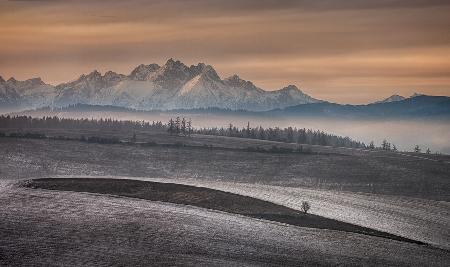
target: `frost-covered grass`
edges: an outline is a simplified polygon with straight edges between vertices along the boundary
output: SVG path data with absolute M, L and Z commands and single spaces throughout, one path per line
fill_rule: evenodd
M 386 239 L 344 232 L 296 227 L 222 212 L 218 212 L 189 206 L 127 198 L 121 198 L 75 192 L 66 192 L 25 189 L 0 181 L 0 252 L 0 265 L 44 266 L 55 265 L 69 266 L 154 265 L 221 265 L 231 266 L 264 265 L 296 266 L 303 265 L 335 265 L 340 264 L 365 266 L 369 265 L 390 266 L 446 266 L 450 257 L 449 252 L 429 247 Z
M 381 237 L 408 242 L 423 244 L 422 242 L 408 239 L 375 230 L 312 214 L 306 214 L 300 211 L 266 201 L 246 196 L 203 187 L 198 187 L 172 183 L 163 183 L 130 179 L 85 178 L 42 178 L 26 181 L 25 187 L 36 189 L 44 189 L 64 191 L 86 192 L 129 197 L 156 201 L 160 201 L 193 206 L 222 211 L 289 224 L 297 226 L 351 232 Z
M 320 147 L 313 147 L 313 154 L 275 153 L 266 153 L 226 150 L 218 148 L 169 147 L 157 146 L 98 144 L 91 144 L 75 141 L 65 141 L 0 138 L 1 161 L 0 178 L 23 178 L 56 175 L 102 175 L 158 177 L 210 180 L 231 181 L 296 187 L 298 186 L 322 189 L 380 194 L 399 195 L 438 200 L 450 200 L 450 163 L 443 162 L 386 152 L 369 152 L 357 150 Z M 181 139 L 200 146 L 202 144 L 226 147 L 245 148 L 249 146 L 264 146 L 271 147 L 274 143 L 254 140 L 215 137 L 187 138 L 168 137 L 165 142 L 177 142 Z
M 448 178 L 450 174 L 448 163 L 401 155 L 395 153 L 369 152 L 328 148 L 320 148 L 331 153 L 307 154 L 278 154 L 235 151 L 216 149 L 200 149 L 181 147 L 144 147 L 137 145 L 105 145 L 71 141 L 40 140 L 0 138 L 0 179 L 20 179 L 57 176 L 116 176 L 148 178 L 202 186 L 253 197 L 297 209 L 303 200 L 308 200 L 312 206 L 311 213 L 393 234 L 447 248 L 450 248 L 449 217 L 450 184 Z M 244 139 L 207 137 L 212 142 L 229 146 L 245 146 Z M 202 140 L 193 138 L 196 143 Z

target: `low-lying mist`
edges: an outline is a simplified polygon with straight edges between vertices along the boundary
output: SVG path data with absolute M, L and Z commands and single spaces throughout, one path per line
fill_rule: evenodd
M 202 113 L 188 114 L 165 112 L 108 112 L 104 111 L 74 112 L 40 112 L 34 111 L 23 115 L 30 115 L 35 117 L 50 116 L 81 118 L 111 118 L 125 120 L 161 121 L 165 123 L 170 119 L 178 116 L 192 119 L 192 125 L 197 128 L 206 127 L 222 127 L 227 128 L 230 123 L 241 128 L 247 126 L 248 121 L 251 127 L 257 127 L 261 126 L 265 128 L 274 127 L 290 127 L 304 128 L 323 131 L 329 133 L 348 137 L 368 144 L 373 140 L 376 146 L 380 146 L 381 142 L 385 139 L 396 146 L 399 150 L 412 151 L 415 145 L 419 145 L 423 153 L 429 147 L 433 154 L 436 152 L 450 154 L 450 119 L 357 119 L 337 118 L 278 116 L 266 116 L 254 114 L 250 115 L 242 114 L 237 115 L 231 114 Z

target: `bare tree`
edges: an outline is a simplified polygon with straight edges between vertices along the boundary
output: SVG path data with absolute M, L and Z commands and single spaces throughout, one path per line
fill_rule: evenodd
M 431 152 L 430 148 L 427 148 L 426 153 L 427 154 L 431 154 Z
M 310 209 L 310 205 L 309 202 L 305 201 L 302 201 L 301 208 L 302 212 L 303 211 L 306 215 L 307 213 Z

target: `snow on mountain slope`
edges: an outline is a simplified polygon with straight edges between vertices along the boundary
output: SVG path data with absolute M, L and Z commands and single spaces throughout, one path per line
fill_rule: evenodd
M 128 76 L 109 71 L 103 75 L 96 70 L 73 81 L 55 86 L 46 84 L 39 78 L 22 81 L 17 81 L 12 78 L 8 81 L 0 80 L 0 105 L 21 105 L 27 108 L 36 108 L 46 106 L 65 106 L 75 104 L 113 105 L 144 110 L 161 109 L 184 109 L 217 107 L 235 110 L 240 109 L 256 111 L 261 111 L 308 103 L 321 102 L 303 93 L 296 87 L 292 85 L 276 91 L 265 91 L 257 87 L 249 81 L 244 80 L 235 75 L 222 80 L 212 66 L 201 63 L 189 66 L 177 60 L 170 59 L 162 66 L 153 64 L 137 66 Z
M 148 80 L 148 76 L 149 76 L 155 72 L 160 68 L 160 66 L 156 64 L 153 64 L 147 65 L 142 64 L 140 65 L 134 69 L 128 77 L 133 80 L 137 80 L 141 81 Z
M 394 94 L 396 95 L 393 95 L 383 100 L 374 102 L 374 104 L 381 103 L 387 103 L 401 101 L 406 99 L 405 97 L 398 95 Z
M 51 104 L 55 95 L 55 91 L 53 86 L 46 84 L 39 78 L 34 78 L 23 81 L 19 81 L 13 78 L 11 78 L 6 81 L 0 77 L 0 104 L 4 105 L 19 106 L 25 106 L 28 108 L 34 108 L 38 107 L 47 106 Z
M 5 106 L 10 106 L 16 104 L 19 99 L 20 99 L 20 95 L 18 93 L 15 89 L 10 87 L 6 81 L 0 76 L 0 105 Z

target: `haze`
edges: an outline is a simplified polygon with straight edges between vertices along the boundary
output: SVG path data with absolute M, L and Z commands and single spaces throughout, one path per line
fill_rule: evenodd
M 160 121 L 164 123 L 178 116 L 192 119 L 193 127 L 198 128 L 228 128 L 230 123 L 239 128 L 245 128 L 249 122 L 252 128 L 261 126 L 265 128 L 273 128 L 278 127 L 282 128 L 289 127 L 303 128 L 324 131 L 324 132 L 341 136 L 347 136 L 355 140 L 368 144 L 373 140 L 376 146 L 380 146 L 384 139 L 395 145 L 399 150 L 406 151 L 413 151 L 414 145 L 419 145 L 424 153 L 428 147 L 433 153 L 437 152 L 439 153 L 450 154 L 450 126 L 448 118 L 434 119 L 388 119 L 384 120 L 378 119 L 370 119 L 366 120 L 358 119 L 346 119 L 318 117 L 287 117 L 273 116 L 247 115 L 200 113 L 189 113 L 187 114 L 174 112 L 143 112 L 141 113 L 101 111 L 89 112 L 61 112 L 51 113 L 40 111 L 31 111 L 19 114 L 35 117 L 56 116 L 63 118 L 83 118 L 92 119 L 111 118 L 121 120 L 144 121 Z
M 449 95 L 450 75 L 450 16 L 450 2 L 433 0 L 391 1 L 210 1 L 203 0 L 173 1 L 22 1 L 0 1 L 0 75 L 6 78 L 25 79 L 38 76 L 48 83 L 56 84 L 77 78 L 81 74 L 97 69 L 103 72 L 110 70 L 127 74 L 137 65 L 143 63 L 164 63 L 168 58 L 173 57 L 189 64 L 204 62 L 214 66 L 223 78 L 235 73 L 267 90 L 278 89 L 293 83 L 307 93 L 317 98 L 340 103 L 366 103 L 395 94 L 410 95 L 416 92 L 434 95 Z

